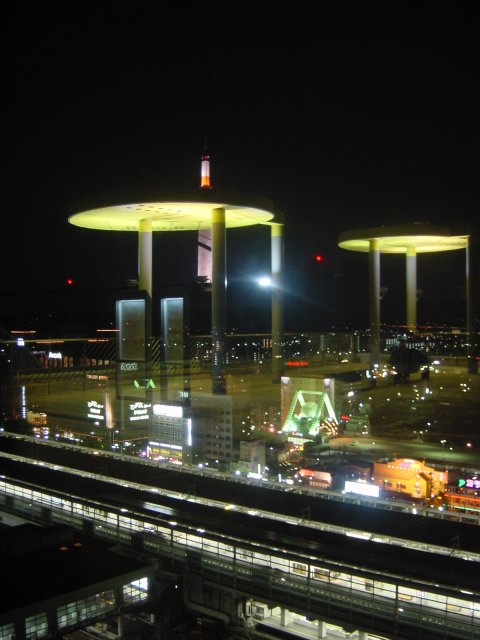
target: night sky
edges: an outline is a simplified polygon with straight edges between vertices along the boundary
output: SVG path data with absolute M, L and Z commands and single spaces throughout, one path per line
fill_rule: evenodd
M 119 287 L 137 275 L 137 235 L 94 231 L 71 226 L 67 220 L 87 198 L 91 202 L 129 187 L 139 189 L 195 188 L 199 185 L 200 159 L 207 138 L 213 188 L 267 196 L 285 216 L 287 330 L 367 327 L 368 256 L 338 249 L 338 234 L 359 227 L 417 222 L 476 225 L 479 208 L 479 64 L 478 23 L 471 3 L 460 4 L 442 15 L 437 8 L 430 15 L 399 11 L 369 13 L 364 9 L 313 10 L 314 3 L 262 8 L 259 3 L 150 3 L 138 2 L 26 3 L 10 1 L 3 7 L 4 89 L 7 195 L 3 202 L 0 292 L 10 294 L 62 290 L 70 276 L 77 290 Z M 269 228 L 228 232 L 228 258 L 230 323 L 250 330 L 268 312 L 265 293 L 256 290 L 251 279 L 269 268 Z M 418 308 L 419 322 L 464 323 L 464 251 L 418 257 L 418 287 L 423 291 Z M 190 278 L 195 262 L 195 234 L 155 236 L 155 283 L 179 283 Z M 389 288 L 381 307 L 385 322 L 404 322 L 404 259 L 382 258 L 382 286 Z M 325 258 L 318 266 L 313 259 L 318 252 Z

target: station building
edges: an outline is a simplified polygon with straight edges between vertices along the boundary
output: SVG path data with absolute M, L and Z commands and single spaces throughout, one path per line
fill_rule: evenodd
M 69 632 L 110 617 L 116 618 L 121 636 L 122 618 L 120 614 L 147 602 L 153 597 L 156 589 L 157 559 L 140 559 L 122 554 L 117 546 L 80 534 L 68 526 L 56 525 L 42 527 L 28 523 L 3 523 L 0 527 L 0 560 L 2 568 L 2 597 L 0 601 L 0 639 L 30 640 L 48 637 L 60 637 Z M 2 521 L 7 517 L 12 517 L 1 514 Z

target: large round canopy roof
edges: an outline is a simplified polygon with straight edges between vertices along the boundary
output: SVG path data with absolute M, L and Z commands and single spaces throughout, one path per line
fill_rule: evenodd
M 410 249 L 415 249 L 416 253 L 440 252 L 450 250 L 464 249 L 467 245 L 468 239 L 468 234 L 454 234 L 450 228 L 432 226 L 425 224 L 414 224 L 396 227 L 382 227 L 351 230 L 340 234 L 338 241 L 339 247 L 347 250 L 368 252 L 370 248 L 370 240 L 378 240 L 378 248 L 381 253 L 404 254 Z
M 85 209 L 69 217 L 69 222 L 74 225 L 91 229 L 119 231 L 138 231 L 141 220 L 151 221 L 153 231 L 179 231 L 209 229 L 212 224 L 212 209 L 225 208 L 226 228 L 242 227 L 260 224 L 273 224 L 275 215 L 270 201 L 249 196 L 222 194 L 208 190 L 186 195 L 182 194 L 175 198 L 171 193 L 149 201 L 135 200 L 117 204 Z

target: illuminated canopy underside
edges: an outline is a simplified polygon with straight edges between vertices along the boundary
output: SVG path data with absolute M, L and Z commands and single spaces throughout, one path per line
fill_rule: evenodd
M 274 214 L 266 210 L 248 206 L 230 204 L 223 202 L 190 202 L 172 201 L 170 202 L 148 202 L 118 205 L 92 209 L 77 213 L 69 217 L 69 222 L 74 225 L 91 229 L 121 231 L 138 231 L 141 220 L 151 221 L 153 231 L 181 231 L 205 229 L 212 228 L 212 209 L 225 208 L 226 228 L 236 228 L 273 222 Z
M 390 228 L 384 227 L 349 231 L 339 235 L 338 246 L 347 250 L 368 252 L 370 248 L 370 240 L 378 240 L 378 248 L 381 253 L 399 254 L 406 253 L 410 249 L 414 249 L 416 253 L 424 253 L 463 249 L 467 246 L 468 236 L 453 234 L 448 228 L 434 227 L 427 225 L 413 225 L 405 227 Z

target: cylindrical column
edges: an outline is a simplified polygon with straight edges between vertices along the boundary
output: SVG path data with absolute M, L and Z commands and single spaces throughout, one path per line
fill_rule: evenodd
M 124 636 L 124 614 L 120 613 L 117 617 L 117 634 L 119 639 L 122 639 Z
M 283 374 L 283 351 L 284 329 L 284 313 L 283 264 L 284 260 L 283 237 L 283 224 L 273 224 L 271 227 L 271 277 L 272 283 L 271 292 L 272 296 L 271 301 L 272 327 L 272 382 L 279 383 Z
M 226 220 L 225 209 L 217 208 L 212 211 L 212 337 L 212 393 L 217 394 L 226 394 L 225 355 L 226 311 Z
M 152 223 L 151 219 L 142 219 L 139 223 L 138 263 L 139 285 L 139 290 L 146 292 L 145 307 L 145 362 L 144 377 L 150 378 L 151 374 L 150 368 L 151 354 L 152 311 L 152 304 L 151 304 L 153 292 L 152 281 Z M 146 394 L 147 396 L 151 395 L 151 390 L 149 389 Z
M 474 259 L 477 248 L 477 239 L 470 234 L 467 236 L 466 253 L 466 321 L 467 355 L 467 372 L 474 374 L 478 374 L 478 363 L 477 359 L 478 353 L 478 343 L 479 339 L 478 332 L 478 327 L 475 326 L 476 311 L 478 300 L 478 261 Z
M 374 364 L 378 364 L 380 357 L 380 251 L 378 238 L 369 240 L 369 295 L 370 349 L 370 364 L 372 369 Z
M 152 297 L 152 223 L 151 219 L 142 219 L 139 223 L 139 235 L 138 258 L 138 267 L 139 289 L 147 292 L 150 298 Z
M 407 331 L 416 332 L 417 326 L 416 314 L 417 300 L 417 257 L 415 247 L 409 246 L 407 248 L 406 261 L 406 319 Z

